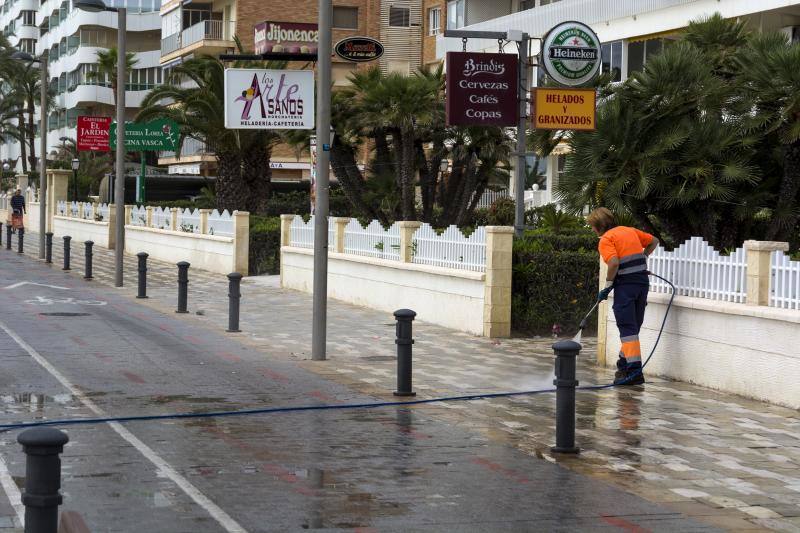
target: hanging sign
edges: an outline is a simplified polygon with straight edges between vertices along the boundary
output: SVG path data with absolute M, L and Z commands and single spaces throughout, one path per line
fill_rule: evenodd
M 79 116 L 77 122 L 77 151 L 94 151 L 107 152 L 110 150 L 109 141 L 109 130 L 111 122 L 111 117 Z
M 284 53 L 290 54 L 295 53 L 316 53 L 318 47 L 319 33 L 317 24 L 265 21 L 256 25 L 254 29 L 254 46 L 256 54 L 271 53 L 275 54 Z
M 175 151 L 177 147 L 179 132 L 178 124 L 168 119 L 158 119 L 145 123 L 125 122 L 125 151 Z M 110 146 L 112 150 L 116 150 L 116 122 L 112 122 L 110 128 Z
M 506 54 L 459 52 L 448 52 L 446 58 L 446 125 L 478 125 L 511 126 L 517 125 L 519 112 L 518 91 L 518 59 L 516 55 Z
M 563 86 L 575 87 L 587 84 L 599 74 L 602 64 L 600 40 L 592 29 L 583 23 L 571 21 L 559 24 L 550 30 L 543 39 L 539 64 L 543 66 L 547 75 L 557 83 Z
M 596 93 L 594 89 L 540 88 L 535 88 L 534 93 L 534 121 L 533 125 L 535 129 L 592 131 L 596 129 Z
M 338 42 L 335 46 L 334 50 L 337 55 L 343 59 L 354 62 L 366 62 L 376 60 L 382 56 L 384 52 L 384 46 L 377 40 L 367 37 L 348 37 Z
M 229 129 L 313 129 L 315 124 L 314 105 L 314 72 L 308 70 L 226 69 L 224 77 L 225 87 L 224 95 L 225 115 L 225 127 Z

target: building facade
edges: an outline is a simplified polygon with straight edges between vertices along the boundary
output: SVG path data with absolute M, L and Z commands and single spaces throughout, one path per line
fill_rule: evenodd
M 0 15 L 0 25 L 11 44 L 19 49 L 37 56 L 47 53 L 48 59 L 49 87 L 55 98 L 48 117 L 47 138 L 48 153 L 54 152 L 62 142 L 62 138 L 76 139 L 77 117 L 81 115 L 114 116 L 114 98 L 109 76 L 92 74 L 98 70 L 97 54 L 117 45 L 118 13 L 106 12 L 98 13 L 75 9 L 71 0 L 5 0 Z M 146 93 L 161 82 L 160 56 L 158 48 L 160 33 L 159 9 L 161 0 L 115 0 L 107 2 L 109 6 L 124 6 L 128 8 L 126 40 L 128 52 L 133 53 L 136 64 L 129 74 L 126 85 L 126 117 L 132 119 L 137 112 Z M 0 146 L 0 157 L 21 169 L 20 148 L 17 143 L 9 142 Z
M 442 24 L 448 28 L 487 31 L 521 30 L 540 40 L 549 29 L 562 22 L 573 20 L 589 24 L 598 35 L 602 43 L 603 71 L 612 72 L 616 81 L 621 81 L 644 67 L 649 57 L 657 53 L 671 40 L 678 38 L 682 30 L 692 21 L 719 12 L 724 18 L 734 18 L 746 21 L 751 28 L 763 31 L 783 31 L 789 39 L 800 42 L 800 0 L 507 0 L 425 0 L 429 10 L 437 7 L 441 10 Z M 539 205 L 553 201 L 552 191 L 564 169 L 564 152 L 558 149 L 551 157 L 539 163 L 539 170 L 546 177 L 536 191 L 526 191 L 526 197 L 531 197 L 531 202 Z M 462 40 L 444 37 L 443 28 L 433 37 L 426 31 L 425 62 L 443 61 L 447 51 L 461 51 Z M 467 41 L 467 50 L 498 52 L 498 41 L 475 39 Z M 528 78 L 534 86 L 543 75 L 533 61 Z M 531 42 L 531 54 L 539 54 L 539 40 Z M 430 39 L 435 39 L 435 56 L 430 56 Z M 506 46 L 506 52 L 516 53 L 516 46 Z
M 161 5 L 161 61 L 165 79 L 172 68 L 189 58 L 204 54 L 217 55 L 236 51 L 235 37 L 240 40 L 245 50 L 253 52 L 255 43 L 254 36 L 256 26 L 261 22 L 317 24 L 318 18 L 318 0 L 295 0 L 288 9 L 285 3 L 272 0 L 218 0 L 208 3 L 187 2 L 179 0 L 170 0 Z M 422 0 L 333 0 L 333 44 L 346 37 L 365 36 L 379 40 L 384 44 L 385 52 L 378 62 L 383 72 L 399 72 L 407 74 L 416 70 L 421 64 L 422 30 Z M 168 166 L 172 174 L 197 174 L 213 176 L 216 169 L 214 155 L 201 142 L 187 141 L 180 154 L 165 152 L 160 154 L 159 163 Z M 308 156 L 298 156 L 289 146 L 277 146 L 273 153 L 273 180 L 309 179 L 310 163 Z M 365 68 L 373 63 L 359 65 L 334 56 L 332 65 L 334 88 L 347 85 L 349 74 L 357 68 Z M 292 63 L 289 68 L 311 68 L 301 63 Z

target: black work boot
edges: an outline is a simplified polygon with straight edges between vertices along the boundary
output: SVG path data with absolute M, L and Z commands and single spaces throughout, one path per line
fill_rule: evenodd
M 618 369 L 615 375 L 614 385 L 643 385 L 645 381 L 642 370 L 641 362 L 629 363 L 622 358 L 617 362 Z M 625 361 L 621 366 L 621 361 Z

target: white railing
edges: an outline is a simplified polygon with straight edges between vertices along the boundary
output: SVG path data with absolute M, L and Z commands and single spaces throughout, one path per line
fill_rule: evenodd
M 426 222 L 415 233 L 412 240 L 412 261 L 416 263 L 458 269 L 477 271 L 485 271 L 486 259 L 486 234 L 485 227 L 479 227 L 468 237 L 461 232 L 458 227 L 452 225 L 440 234 Z
M 234 228 L 233 219 L 230 213 L 226 209 L 221 213 L 215 209 L 208 215 L 208 233 L 212 235 L 226 236 L 230 237 L 234 236 Z
M 296 247 L 309 248 L 313 248 L 314 244 L 314 216 L 311 216 L 306 223 L 301 216 L 296 215 L 292 221 L 291 226 L 291 230 L 290 245 Z
M 177 217 L 177 226 L 176 230 L 191 233 L 200 233 L 200 213 L 197 208 L 192 211 L 188 208 L 184 209 L 179 209 Z
M 99 216 L 101 221 L 109 222 L 109 211 L 110 209 L 108 203 L 103 203 L 98 205 L 97 212 Z
M 1 196 L 0 194 L 0 209 L 8 210 L 8 198 L 6 194 L 2 194 Z
M 389 229 L 384 229 L 378 221 L 374 220 L 363 228 L 356 218 L 352 218 L 345 227 L 345 234 L 344 249 L 345 253 L 394 260 L 400 260 L 400 233 L 399 226 L 396 222 Z
M 648 267 L 650 271 L 672 281 L 676 287 L 676 294 L 686 296 L 739 303 L 744 303 L 746 299 L 746 272 L 747 268 L 746 253 L 742 247 L 727 256 L 722 255 L 700 237 L 693 237 L 670 253 L 659 246 L 648 259 Z M 651 291 L 665 293 L 672 292 L 668 284 L 656 278 L 650 277 Z
M 74 201 L 71 201 L 69 205 L 69 216 L 70 216 L 74 218 L 78 217 L 79 211 L 80 211 L 78 202 Z
M 57 202 L 57 214 L 64 216 L 66 215 L 67 209 L 67 202 L 62 200 Z
M 90 203 L 86 202 L 82 204 L 82 213 L 81 215 L 83 219 L 90 220 L 92 219 L 92 213 L 93 205 Z
M 146 226 L 147 213 L 145 206 L 134 206 L 131 208 L 129 224 L 135 226 Z
M 782 251 L 776 251 L 771 253 L 771 268 L 770 297 L 769 306 L 795 310 L 800 309 L 800 261 L 794 261 Z
M 163 208 L 159 206 L 153 209 L 151 226 L 157 229 L 172 230 L 172 213 L 170 207 Z
M 491 206 L 495 201 L 501 198 L 510 198 L 509 190 L 505 190 L 495 191 L 487 190 L 483 192 L 483 193 L 477 204 L 476 208 L 487 208 Z

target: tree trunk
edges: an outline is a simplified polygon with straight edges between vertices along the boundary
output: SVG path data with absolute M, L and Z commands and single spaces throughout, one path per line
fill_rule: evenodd
M 432 223 L 435 194 L 435 190 L 439 164 L 436 158 L 437 151 L 434 149 L 431 161 L 426 158 L 423 146 L 421 141 L 416 141 L 415 146 L 416 158 L 419 171 L 419 176 L 422 204 L 422 221 Z
M 402 132 L 399 136 L 399 151 L 401 155 L 399 159 L 399 171 L 402 214 L 403 220 L 410 221 L 416 220 L 415 197 L 414 161 L 415 161 L 413 132 Z
M 364 179 L 357 165 L 354 148 L 347 144 L 335 142 L 332 146 L 330 154 L 331 167 L 341 186 L 348 200 L 359 213 L 372 219 L 378 219 L 384 227 L 390 224 L 385 214 L 368 203 L 365 198 L 366 189 Z
M 783 173 L 775 211 L 766 236 L 768 240 L 788 241 L 791 237 L 798 220 L 797 208 L 798 196 L 800 189 L 800 139 L 783 147 Z
M 392 152 L 386 137 L 388 132 L 385 129 L 381 128 L 375 130 L 373 139 L 374 139 L 376 155 L 375 156 L 375 172 L 380 174 L 387 173 L 394 173 L 396 170 L 392 157 Z
M 218 170 L 216 182 L 216 191 L 217 205 L 218 209 L 227 209 L 231 211 L 243 208 L 247 205 L 249 193 L 247 186 L 241 178 L 242 162 L 238 153 L 226 152 L 216 152 L 216 156 L 218 164 Z
M 31 98 L 27 101 L 28 107 L 28 128 L 29 150 L 30 165 L 32 170 L 36 170 L 36 161 L 35 138 L 34 116 L 35 108 L 33 99 Z M 46 135 L 46 132 L 42 132 L 41 135 Z M 43 158 L 46 154 L 42 154 Z
M 22 160 L 22 172 L 27 174 L 28 170 L 27 148 L 26 141 L 26 127 L 23 113 L 21 111 L 18 115 L 17 120 L 19 128 L 21 135 L 19 140 L 20 144 L 20 156 Z
M 271 189 L 271 171 L 270 166 L 271 150 L 261 138 L 252 142 L 249 147 L 243 148 L 241 157 L 242 163 L 240 179 L 248 191 L 244 204 L 244 209 L 254 213 L 262 211 L 269 197 Z

